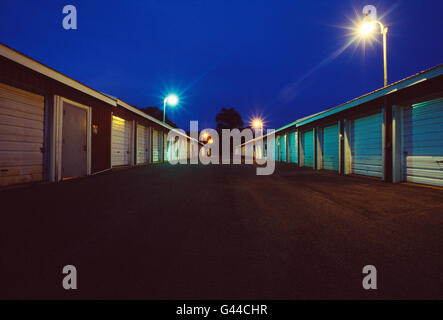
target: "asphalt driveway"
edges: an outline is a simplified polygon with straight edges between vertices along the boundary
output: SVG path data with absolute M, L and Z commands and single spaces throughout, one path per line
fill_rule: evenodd
M 57 184 L 45 184 L 0 191 L 1 211 L 0 236 L 0 298 L 63 298 L 230 299 L 245 298 L 262 299 L 357 298 L 443 298 L 443 190 L 400 184 L 389 184 L 365 178 L 343 176 L 280 164 L 273 176 L 256 176 L 253 166 L 184 166 L 156 165 L 123 170 Z M 78 290 L 65 291 L 62 286 L 62 267 L 69 264 L 76 266 L 78 273 Z M 378 290 L 367 291 L 362 288 L 362 267 L 371 264 L 378 270 Z

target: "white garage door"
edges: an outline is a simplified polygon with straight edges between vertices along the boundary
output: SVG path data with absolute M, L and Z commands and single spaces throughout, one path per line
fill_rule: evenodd
M 443 99 L 440 99 L 414 105 L 404 110 L 403 143 L 404 161 L 403 165 L 404 171 L 404 180 L 410 182 L 427 184 L 439 186 L 443 186 Z
M 9 86 L 0 83 L 0 186 L 39 181 L 43 179 L 43 159 L 44 123 L 44 97 Z
M 112 166 L 117 166 L 128 165 L 132 162 L 130 161 L 131 155 L 131 122 L 115 116 L 113 116 L 112 123 Z
M 327 170 L 331 170 L 338 171 L 339 165 L 339 135 L 338 124 L 335 125 L 324 127 L 322 131 L 322 139 L 321 137 L 322 145 L 322 168 Z
M 378 113 L 373 115 L 356 119 L 351 124 L 351 139 L 352 167 L 352 173 L 362 175 L 378 177 L 382 177 L 383 164 L 382 161 L 382 113 Z
M 137 128 L 137 164 L 143 164 L 148 162 L 148 154 L 149 156 L 148 147 L 148 136 L 149 138 L 148 132 L 148 128 L 142 125 L 138 125 Z
M 159 150 L 160 146 L 159 141 L 159 131 L 155 130 L 153 130 L 153 162 L 158 162 L 159 160 L 159 154 L 160 156 Z

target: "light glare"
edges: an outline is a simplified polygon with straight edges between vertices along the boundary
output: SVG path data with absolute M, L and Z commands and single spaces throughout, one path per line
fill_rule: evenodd
M 166 98 L 166 103 L 167 101 L 168 105 L 173 106 L 177 105 L 179 100 L 177 96 L 175 94 L 171 94 Z

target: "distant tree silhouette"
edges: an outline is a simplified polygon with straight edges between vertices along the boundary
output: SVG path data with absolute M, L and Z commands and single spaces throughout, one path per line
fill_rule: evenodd
M 142 108 L 138 108 L 138 109 L 151 116 L 157 119 L 158 120 L 163 121 L 163 111 L 157 107 L 155 106 L 147 106 L 149 107 Z M 177 128 L 177 126 L 175 123 L 168 119 L 167 114 L 166 117 L 165 122 L 171 126 Z
M 219 133 L 223 129 L 233 129 L 235 128 L 242 129 L 244 123 L 239 113 L 233 108 L 222 108 L 220 112 L 216 115 L 217 130 Z

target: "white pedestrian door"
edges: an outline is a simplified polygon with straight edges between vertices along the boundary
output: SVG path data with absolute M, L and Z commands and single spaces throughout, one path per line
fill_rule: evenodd
M 148 128 L 142 125 L 138 125 L 137 128 L 137 164 L 143 164 L 148 162 L 148 144 L 147 140 L 148 136 L 147 132 Z
M 0 186 L 39 181 L 43 180 L 43 154 L 44 128 L 44 97 L 6 85 L 0 83 Z
M 131 122 L 115 116 L 113 116 L 112 121 L 112 138 L 111 136 L 112 143 L 112 166 L 117 166 L 128 165 L 132 162 L 130 161 L 131 153 Z
M 404 109 L 403 140 L 403 175 L 405 181 L 439 186 L 443 186 L 443 98 L 431 101 L 414 105 Z
M 381 178 L 383 173 L 382 144 L 382 116 L 381 112 L 376 114 L 356 119 L 351 124 L 351 137 L 350 137 L 352 160 L 352 173 L 361 175 L 372 176 Z
M 62 149 L 62 178 L 68 178 L 85 176 L 87 173 L 87 110 L 83 108 L 74 105 L 67 102 L 63 102 Z

